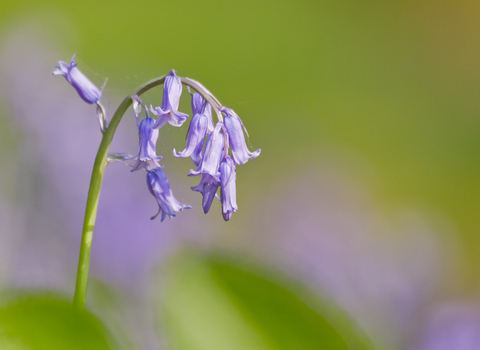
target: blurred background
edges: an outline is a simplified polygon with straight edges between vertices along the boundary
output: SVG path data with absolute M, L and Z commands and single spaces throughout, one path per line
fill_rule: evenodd
M 90 1 L 74 2 L 5 0 L 0 13 L 0 263 L 0 343 L 3 349 L 347 349 L 480 349 L 480 99 L 480 2 L 471 0 L 409 1 L 341 1 L 245 0 L 241 2 L 207 1 Z M 82 223 L 91 170 L 100 138 L 94 107 L 83 102 L 65 80 L 51 75 L 58 60 L 69 61 L 74 52 L 79 69 L 99 87 L 109 78 L 101 100 L 111 117 L 121 100 L 142 83 L 175 69 L 179 75 L 199 80 L 226 106 L 235 110 L 248 129 L 250 150 L 262 149 L 261 156 L 237 168 L 238 211 L 228 223 L 223 221 L 218 200 L 207 215 L 203 214 L 200 195 L 188 189 L 200 180 L 186 176 L 193 165 L 188 159 L 175 159 L 170 151 L 184 149 L 186 128 L 162 127 L 157 147 L 176 198 L 194 208 L 180 213 L 172 221 L 148 220 L 158 209 L 141 172 L 131 173 L 122 163 L 107 166 L 93 243 L 87 308 L 90 314 L 79 316 L 71 312 Z M 138 143 L 133 111 L 129 109 L 115 136 L 111 151 L 135 153 Z M 146 104 L 161 105 L 161 87 L 142 96 Z M 179 110 L 190 113 L 190 97 L 185 89 Z

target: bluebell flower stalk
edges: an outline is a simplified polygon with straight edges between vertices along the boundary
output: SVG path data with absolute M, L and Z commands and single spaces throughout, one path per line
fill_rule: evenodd
M 152 219 L 161 214 L 161 222 L 167 217 L 172 218 L 180 211 L 192 207 L 181 203 L 173 196 L 168 179 L 158 162 L 162 158 L 156 154 L 156 142 L 159 136 L 159 129 L 167 123 L 179 127 L 187 120 L 188 115 L 178 111 L 179 102 L 182 91 L 182 84 L 196 91 L 192 96 L 192 107 L 193 115 L 187 135 L 187 144 L 184 151 L 177 153 L 174 149 L 174 154 L 179 157 L 190 156 L 197 169 L 190 172 L 190 176 L 201 176 L 200 183 L 191 189 L 202 193 L 202 206 L 206 214 L 210 209 L 214 198 L 221 200 L 223 218 L 228 221 L 237 210 L 236 195 L 236 166 L 259 155 L 260 150 L 251 153 L 246 146 L 240 118 L 231 110 L 223 108 L 219 101 L 205 87 L 195 80 L 178 77 L 173 69 L 168 75 L 153 80 L 141 86 L 123 100 L 108 124 L 105 109 L 98 103 L 102 93 L 77 68 L 73 56 L 70 66 L 61 61 L 53 75 L 62 75 L 73 86 L 84 101 L 91 104 L 96 103 L 103 134 L 102 140 L 95 160 L 88 195 L 83 228 L 74 301 L 75 309 L 84 309 L 87 287 L 90 255 L 100 190 L 106 164 L 117 161 L 137 160 L 131 171 L 145 169 L 147 178 L 147 187 L 157 202 L 159 209 Z M 118 124 L 132 103 L 139 137 L 139 147 L 135 156 L 118 153 L 109 155 L 108 151 Z M 162 83 L 164 84 L 162 106 L 150 109 L 158 118 L 151 118 L 148 109 L 138 96 Z M 218 117 L 218 124 L 214 124 L 212 118 L 212 109 Z M 146 117 L 140 122 L 141 108 L 145 109 Z M 232 139 L 232 157 L 230 157 L 230 139 Z M 221 199 L 216 193 L 220 189 Z M 224 123 L 223 113 L 228 121 Z

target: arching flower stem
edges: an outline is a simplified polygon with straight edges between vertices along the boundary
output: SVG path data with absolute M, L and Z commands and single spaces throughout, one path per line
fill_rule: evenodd
M 103 136 L 94 163 L 88 194 L 83 227 L 75 291 L 73 303 L 75 309 L 80 310 L 84 309 L 86 297 L 91 249 L 101 186 L 105 169 L 108 163 L 107 159 L 110 146 L 117 128 L 123 116 L 127 110 L 132 104 L 132 97 L 136 95 L 139 96 L 151 89 L 164 83 L 166 76 L 162 76 L 146 83 L 140 86 L 124 99 L 115 112 L 111 120 L 103 132 Z M 212 107 L 216 113 L 220 123 L 223 119 L 220 110 L 221 106 L 217 99 L 205 88 L 199 83 L 194 80 L 187 78 L 181 78 L 182 84 L 190 87 L 200 94 Z

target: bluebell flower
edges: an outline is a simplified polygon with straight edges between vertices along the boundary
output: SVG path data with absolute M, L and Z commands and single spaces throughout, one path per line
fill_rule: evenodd
M 132 97 L 135 117 L 139 138 L 139 147 L 137 153 L 133 156 L 121 153 L 113 154 L 109 155 L 109 162 L 118 161 L 125 163 L 125 161 L 136 159 L 136 162 L 131 171 L 134 171 L 142 169 L 149 171 L 153 169 L 163 167 L 157 162 L 162 159 L 162 156 L 157 156 L 156 151 L 156 145 L 160 130 L 152 128 L 155 123 L 155 119 L 149 117 L 149 113 L 147 108 L 137 95 Z M 145 110 L 146 114 L 146 118 L 139 122 L 142 106 Z
M 155 219 L 161 212 L 161 221 L 163 222 L 167 214 L 171 218 L 176 216 L 175 212 L 183 211 L 183 209 L 191 209 L 191 206 L 185 205 L 176 200 L 171 191 L 169 182 L 167 177 L 163 170 L 159 168 L 147 172 L 147 182 L 148 188 L 150 192 L 155 198 L 159 206 L 159 210 L 157 214 L 152 217 L 151 216 L 151 220 Z
M 190 170 L 189 176 L 197 176 L 201 174 L 208 174 L 215 177 L 219 176 L 218 170 L 219 168 L 220 162 L 225 154 L 225 140 L 224 136 L 220 131 L 222 127 L 222 123 L 217 123 L 217 124 L 214 130 L 208 137 L 206 142 L 205 147 L 202 153 L 202 159 L 196 170 Z
M 172 69 L 165 79 L 163 94 L 162 106 L 154 108 L 150 106 L 152 113 L 158 116 L 158 118 L 153 128 L 162 128 L 167 122 L 173 126 L 180 127 L 187 119 L 189 115 L 178 111 L 179 102 L 182 92 L 182 85 L 179 77 L 176 76 L 176 71 Z
M 219 196 L 216 195 L 218 187 L 220 186 L 220 180 L 218 177 L 212 176 L 209 174 L 203 174 L 199 185 L 190 188 L 194 191 L 200 192 L 203 195 L 202 206 L 206 215 L 210 209 L 212 203 L 214 198 Z
M 250 153 L 247 146 L 243 132 L 243 129 L 248 136 L 247 131 L 238 115 L 231 109 L 225 107 L 221 107 L 220 111 L 225 115 L 223 122 L 227 133 L 229 138 L 229 142 L 232 150 L 232 154 L 236 164 L 241 165 L 246 163 L 249 159 L 253 159 L 259 156 L 261 151 L 260 149 Z
M 132 97 L 136 123 L 139 133 L 139 149 L 135 157 L 138 157 L 136 163 L 131 171 L 135 171 L 144 168 L 148 171 L 153 168 L 160 168 L 158 161 L 162 159 L 162 157 L 156 155 L 156 145 L 159 134 L 159 130 L 153 128 L 156 121 L 149 116 L 148 110 L 139 97 L 136 95 Z M 139 120 L 141 111 L 141 106 L 143 106 L 146 113 L 146 117 L 139 124 Z
M 97 103 L 101 97 L 103 89 L 101 91 L 79 70 L 74 60 L 76 55 L 75 53 L 71 60 L 70 65 L 62 61 L 58 61 L 59 66 L 55 66 L 56 70 L 52 73 L 54 76 L 58 75 L 62 75 L 76 90 L 80 97 L 86 102 L 90 104 Z
M 221 190 L 220 191 L 221 194 L 222 212 L 224 220 L 227 221 L 231 218 L 232 213 L 237 211 L 238 207 L 236 201 L 236 173 L 235 164 L 233 160 L 227 155 L 224 160 L 221 164 L 219 169 L 220 173 Z
M 213 131 L 213 124 L 211 112 L 211 106 L 203 100 L 203 98 L 196 92 L 192 97 L 192 109 L 194 113 L 187 132 L 187 141 L 185 150 L 177 153 L 175 149 L 172 152 L 175 157 L 181 158 L 190 157 L 194 165 L 198 166 L 202 159 L 202 151 L 205 140 L 205 136 L 210 132 Z
M 194 115 L 198 113 L 203 114 L 207 117 L 208 121 L 208 129 L 209 133 L 213 132 L 215 126 L 213 122 L 212 115 L 212 108 L 210 104 L 204 100 L 204 98 L 197 92 L 192 95 L 191 105 L 193 114 Z

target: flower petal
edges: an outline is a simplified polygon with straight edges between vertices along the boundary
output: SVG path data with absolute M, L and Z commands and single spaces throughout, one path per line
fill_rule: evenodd
M 96 103 L 100 99 L 102 92 L 75 66 L 77 66 L 74 60 L 76 54 L 74 54 L 70 63 L 70 65 L 62 61 L 58 62 L 60 66 L 55 66 L 56 69 L 53 73 L 53 75 L 60 75 L 64 76 L 67 81 L 74 87 L 81 98 L 86 102 L 90 104 Z
M 175 216 L 175 212 L 182 211 L 185 209 L 191 209 L 191 206 L 185 205 L 176 200 L 171 191 L 168 179 L 165 173 L 161 169 L 157 168 L 152 170 L 147 173 L 147 185 L 150 192 L 155 198 L 159 206 L 159 211 L 156 215 L 151 218 L 153 220 L 162 211 L 162 216 L 161 221 L 163 221 L 167 215 L 171 218 Z
M 238 116 L 233 110 L 223 107 L 221 109 L 222 113 L 225 113 L 224 124 L 229 137 L 229 142 L 232 150 L 232 154 L 236 164 L 241 165 L 246 163 L 249 159 L 253 159 L 259 156 L 261 152 L 260 148 L 252 153 L 248 150 L 242 128 L 243 124 Z
M 224 161 L 221 163 L 220 168 L 221 193 L 222 213 L 225 221 L 228 221 L 231 217 L 232 213 L 236 212 L 238 208 L 236 201 L 236 173 L 235 164 L 232 159 L 228 156 L 226 156 Z

